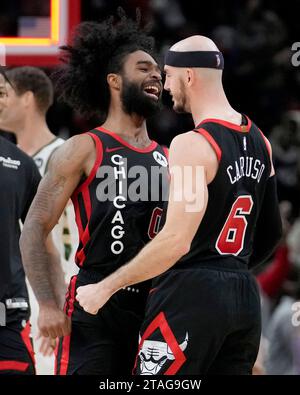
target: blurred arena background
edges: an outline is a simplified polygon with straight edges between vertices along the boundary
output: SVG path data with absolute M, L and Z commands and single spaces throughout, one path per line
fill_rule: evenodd
M 44 0 L 6 0 L 0 2 L 0 60 L 9 67 L 17 65 L 31 65 L 42 67 L 50 77 L 59 62 L 59 46 L 67 42 L 75 25 L 82 20 L 99 20 L 115 12 L 119 4 L 133 17 L 138 6 L 141 10 L 144 24 L 150 23 L 152 32 L 156 39 L 158 54 L 162 63 L 164 50 L 177 41 L 193 34 L 207 35 L 213 39 L 224 54 L 225 61 L 224 80 L 225 90 L 233 107 L 249 116 L 259 124 L 272 143 L 274 163 L 277 175 L 279 196 L 284 226 L 284 239 L 268 266 L 261 268 L 256 274 L 261 290 L 263 310 L 263 334 L 261 351 L 257 365 L 257 373 L 276 374 L 300 374 L 300 316 L 297 312 L 300 308 L 296 303 L 300 298 L 300 147 L 300 67 L 292 64 L 293 44 L 300 41 L 299 18 L 300 4 L 299 0 L 280 2 L 268 0 L 211 0 L 205 3 L 179 0 Z M 150 136 L 160 143 L 168 145 L 174 136 L 194 127 L 190 115 L 178 115 L 173 112 L 168 95 L 164 94 L 164 110 L 149 123 Z M 64 138 L 77 134 L 99 125 L 99 119 L 84 119 L 66 105 L 56 101 L 48 113 L 48 123 L 52 132 Z M 1 131 L 7 138 L 12 139 L 12 135 Z

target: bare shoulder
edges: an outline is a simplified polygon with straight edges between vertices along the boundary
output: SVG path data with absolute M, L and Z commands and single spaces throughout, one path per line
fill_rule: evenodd
M 189 131 L 178 135 L 173 139 L 170 148 L 170 155 L 180 156 L 185 156 L 189 162 L 190 161 L 196 162 L 200 164 L 204 164 L 211 161 L 214 161 L 216 157 L 215 153 L 209 142 L 200 134 L 193 131 Z
M 58 168 L 62 171 L 64 170 L 68 172 L 85 166 L 86 162 L 93 161 L 96 155 L 95 148 L 95 144 L 91 136 L 87 134 L 82 134 L 74 136 L 69 139 L 56 150 L 53 154 L 50 160 L 49 167 L 49 172 Z
M 94 151 L 95 145 L 92 138 L 87 134 L 83 134 L 81 135 L 77 135 L 70 138 L 63 144 L 54 152 L 53 157 L 57 160 L 72 161 L 77 158 L 86 157 Z

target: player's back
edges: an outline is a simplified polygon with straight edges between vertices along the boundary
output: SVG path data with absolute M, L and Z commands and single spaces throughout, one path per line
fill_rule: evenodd
M 268 144 L 262 133 L 254 123 L 243 115 L 243 122 L 241 126 L 215 119 L 205 119 L 195 130 L 207 139 L 216 153 L 219 162 L 219 166 L 215 177 L 208 187 L 208 204 L 205 214 L 193 240 L 189 253 L 182 257 L 175 267 L 186 267 L 198 265 L 222 266 L 224 267 L 247 266 L 252 252 L 252 246 L 256 223 L 264 195 L 266 183 L 271 173 L 271 158 Z

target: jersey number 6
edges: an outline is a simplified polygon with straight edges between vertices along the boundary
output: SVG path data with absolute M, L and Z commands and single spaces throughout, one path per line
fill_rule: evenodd
M 233 204 L 230 212 L 228 217 L 218 238 L 215 246 L 218 252 L 222 255 L 229 254 L 237 256 L 243 249 L 244 245 L 244 240 L 248 223 L 244 215 L 250 215 L 253 205 L 253 201 L 251 195 L 242 195 L 237 198 Z

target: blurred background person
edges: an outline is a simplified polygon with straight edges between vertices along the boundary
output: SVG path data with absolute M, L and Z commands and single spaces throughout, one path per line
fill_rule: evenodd
M 6 93 L 6 97 L 0 112 L 0 128 L 7 131 L 14 133 L 18 147 L 27 154 L 32 157 L 42 177 L 46 173 L 49 160 L 57 148 L 63 144 L 65 140 L 56 136 L 50 131 L 46 121 L 46 114 L 53 101 L 53 89 L 51 81 L 45 72 L 35 67 L 25 66 L 11 69 L 6 72 L 11 85 L 3 80 L 0 86 Z M 64 262 L 63 266 L 66 273 L 66 284 L 75 270 L 75 265 L 71 265 L 72 259 L 75 253 L 76 244 L 73 244 L 73 254 L 70 259 L 71 263 L 67 262 L 71 254 L 72 246 L 69 223 L 71 223 L 73 231 L 73 242 L 76 243 L 76 236 L 77 234 L 74 215 L 71 204 L 64 212 L 59 222 L 53 230 L 53 236 L 55 244 L 59 251 L 61 260 Z M 31 288 L 28 283 L 30 299 L 32 310 L 31 316 L 32 332 L 34 338 L 37 363 L 38 372 L 41 365 L 43 373 L 52 373 L 54 368 L 54 357 L 55 341 L 50 339 L 44 338 L 39 336 L 36 323 L 37 319 L 38 305 Z M 42 355 L 47 356 L 54 356 L 46 362 L 41 357 Z M 40 343 L 36 340 L 40 338 Z
M 37 190 L 41 177 L 33 160 L 21 150 L 12 143 L 0 136 L 0 215 L 1 219 L 0 240 L 1 259 L 0 264 L 0 274 L 1 282 L 5 279 L 4 286 L 0 288 L 0 301 L 6 308 L 6 322 L 4 326 L 0 326 L 0 374 L 22 374 L 31 375 L 35 374 L 35 362 L 30 333 L 30 305 L 28 293 L 19 245 L 20 231 L 20 220 L 23 224 L 29 208 Z M 49 275 L 60 268 L 59 256 L 50 236 L 46 242 L 48 253 L 52 255 L 49 264 Z M 0 70 L 0 113 L 5 109 L 8 97 L 6 87 L 10 83 L 4 77 L 3 71 Z

